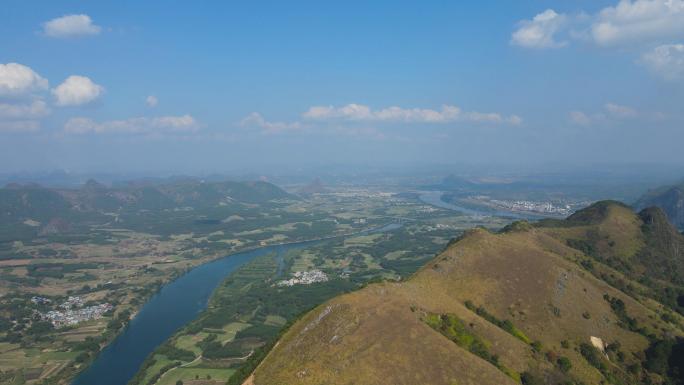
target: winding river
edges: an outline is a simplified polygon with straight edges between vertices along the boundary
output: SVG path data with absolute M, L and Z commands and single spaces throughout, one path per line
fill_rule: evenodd
M 330 239 L 323 239 L 263 247 L 230 255 L 196 267 L 180 277 L 164 286 L 143 306 L 135 317 L 115 340 L 104 348 L 91 365 L 75 378 L 71 385 L 125 385 L 134 376 L 145 359 L 155 348 L 165 341 L 179 329 L 197 317 L 206 307 L 213 291 L 227 276 L 241 266 L 257 257 L 274 252 L 279 260 L 290 250 L 304 248 Z M 391 231 L 402 226 L 398 224 L 391 224 L 381 227 L 346 236 Z
M 473 216 L 493 216 L 516 219 L 539 219 L 545 217 L 542 215 L 537 215 L 529 213 L 519 213 L 510 211 L 496 210 L 487 211 L 485 210 L 479 210 L 468 208 L 450 203 L 442 200 L 443 192 L 441 191 L 424 191 L 419 193 L 419 198 L 422 202 L 442 208 L 461 212 L 466 215 Z

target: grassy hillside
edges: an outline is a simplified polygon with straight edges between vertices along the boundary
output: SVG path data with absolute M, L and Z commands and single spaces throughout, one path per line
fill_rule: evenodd
M 684 265 L 683 252 L 662 245 L 664 240 L 681 242 L 681 236 L 647 212 L 637 215 L 625 206 L 614 202 L 601 202 L 562 221 L 544 222 L 536 226 L 520 222 L 495 235 L 482 229 L 471 230 L 405 282 L 373 284 L 359 291 L 338 297 L 312 311 L 289 330 L 249 379 L 256 385 L 279 384 L 597 384 L 605 383 L 624 384 L 665 383 L 667 376 L 675 377 L 684 360 L 676 338 L 683 335 L 681 316 L 657 301 L 660 289 L 667 287 L 682 295 L 682 285 L 671 277 L 669 269 L 654 268 L 649 265 L 666 261 L 676 267 Z
M 147 184 L 110 188 L 89 179 L 80 189 L 52 189 L 34 185 L 9 185 L 0 189 L 0 244 L 19 240 L 24 241 L 51 235 L 60 235 L 87 231 L 91 227 L 115 222 L 120 227 L 154 233 L 169 233 L 163 226 L 178 222 L 178 216 L 185 212 L 193 212 L 199 221 L 218 222 L 224 218 L 206 218 L 218 212 L 217 207 L 231 209 L 230 215 L 257 204 L 264 205 L 281 199 L 298 199 L 276 186 L 266 182 L 215 182 L 207 183 L 190 180 L 165 184 Z

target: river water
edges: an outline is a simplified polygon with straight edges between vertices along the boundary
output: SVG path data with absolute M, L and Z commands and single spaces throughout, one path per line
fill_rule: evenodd
M 227 276 L 241 266 L 257 257 L 271 253 L 275 253 L 280 262 L 287 251 L 306 247 L 325 241 L 325 239 L 280 245 L 268 246 L 227 256 L 199 266 L 164 286 L 143 306 L 135 317 L 115 340 L 103 349 L 92 364 L 75 378 L 71 385 L 125 385 L 136 373 L 147 356 L 158 346 L 165 341 L 179 329 L 194 319 L 206 308 L 212 292 Z M 400 228 L 400 224 L 390 224 L 383 227 L 365 231 L 357 234 L 385 232 Z
M 439 191 L 424 191 L 419 194 L 419 199 L 425 203 L 442 208 L 457 211 L 470 216 L 493 216 L 516 219 L 539 219 L 545 217 L 541 215 L 526 214 L 500 210 L 493 210 L 489 211 L 472 209 L 446 202 L 442 200 L 443 192 Z

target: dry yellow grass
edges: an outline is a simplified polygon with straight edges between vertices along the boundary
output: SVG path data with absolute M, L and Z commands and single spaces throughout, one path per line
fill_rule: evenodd
M 565 239 L 583 234 L 591 227 L 614 242 L 610 247 L 617 256 L 628 258 L 644 243 L 640 237 L 638 218 L 624 207 L 609 208 L 606 218 L 600 224 L 561 228 L 536 228 L 493 235 L 485 230 L 473 230 L 425 266 L 406 282 L 371 285 L 359 291 L 338 297 L 316 308 L 291 328 L 255 372 L 253 380 L 256 385 L 287 384 L 511 384 L 516 382 L 490 363 L 464 350 L 425 324 L 420 318 L 424 312 L 456 315 L 489 345 L 491 353 L 498 355 L 500 364 L 519 373 L 531 369 L 549 369 L 552 365 L 540 354 L 534 354 L 530 346 L 466 308 L 463 302 L 470 300 L 501 320 L 508 319 L 530 339 L 540 341 L 545 351 L 550 350 L 568 357 L 573 365 L 570 375 L 589 384 L 598 384 L 603 376 L 582 358 L 577 350 L 561 348 L 561 341 L 568 340 L 573 348 L 595 336 L 608 343 L 618 341 L 629 358 L 648 347 L 647 338 L 618 326 L 618 319 L 603 295 L 623 299 L 628 314 L 651 330 L 662 329 L 681 336 L 681 331 L 661 321 L 653 310 L 600 280 L 574 262 L 579 252 L 566 246 Z

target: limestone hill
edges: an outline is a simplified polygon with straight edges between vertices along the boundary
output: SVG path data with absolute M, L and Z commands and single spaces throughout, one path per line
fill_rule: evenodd
M 289 329 L 249 379 L 256 385 L 311 384 L 598 384 L 606 383 L 629 384 L 665 383 L 667 375 L 675 379 L 682 368 L 681 343 L 683 317 L 658 301 L 664 289 L 672 291 L 676 301 L 684 292 L 678 274 L 684 262 L 684 250 L 679 248 L 683 237 L 661 220 L 659 211 L 648 210 L 637 215 L 624 205 L 613 202 L 601 202 L 562 221 L 549 221 L 534 225 L 517 223 L 496 234 L 480 229 L 469 231 L 405 282 L 372 284 L 361 290 L 338 297 L 314 309 Z
M 653 190 L 645 194 L 634 204 L 639 209 L 656 206 L 662 209 L 666 214 L 671 223 L 680 229 L 684 229 L 684 184 L 676 186 L 669 186 Z

